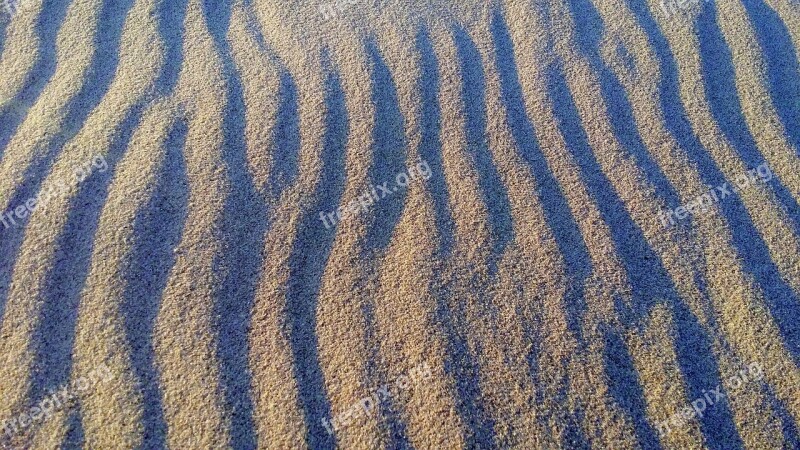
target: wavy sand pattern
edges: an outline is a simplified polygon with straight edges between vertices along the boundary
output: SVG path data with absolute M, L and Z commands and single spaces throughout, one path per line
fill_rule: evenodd
M 444 0 L 6 0 L 0 25 L 0 442 L 2 448 L 543 448 L 637 448 L 800 449 L 800 4 L 793 0 L 505 0 L 452 2 Z

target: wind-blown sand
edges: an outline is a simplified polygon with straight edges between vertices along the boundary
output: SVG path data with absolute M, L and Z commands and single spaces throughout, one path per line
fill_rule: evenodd
M 0 26 L 0 422 L 0 445 L 15 448 L 610 448 L 800 449 L 800 6 L 795 0 L 718 0 L 663 7 L 659 0 L 402 1 L 398 0 L 19 0 L 14 15 L 4 13 Z

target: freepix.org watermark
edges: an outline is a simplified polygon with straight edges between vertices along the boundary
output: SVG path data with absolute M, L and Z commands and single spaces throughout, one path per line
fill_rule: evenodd
M 661 7 L 667 17 L 671 16 L 677 12 L 682 12 L 699 5 L 702 3 L 707 3 L 713 0 L 661 0 Z
M 319 11 L 322 16 L 324 20 L 329 20 L 337 17 L 348 8 L 362 0 L 334 0 L 324 4 L 319 5 Z
M 335 211 L 319 213 L 319 219 L 327 229 L 331 229 L 338 223 L 360 212 L 366 212 L 377 202 L 386 198 L 403 189 L 406 189 L 411 182 L 421 178 L 427 180 L 433 175 L 430 167 L 426 161 L 422 160 L 412 167 L 408 167 L 406 171 L 398 173 L 395 177 L 393 186 L 388 181 L 378 185 L 372 185 L 361 195 L 346 205 L 338 207 Z
M 0 213 L 0 222 L 3 226 L 3 230 L 13 227 L 20 226 L 21 222 L 28 217 L 37 209 L 46 208 L 52 198 L 59 194 L 62 194 L 68 190 L 68 186 L 64 180 L 56 180 L 55 182 L 41 189 L 37 195 L 28 199 L 20 205 L 14 206 L 4 212 Z M 89 176 L 96 172 L 103 173 L 109 168 L 106 159 L 101 155 L 96 155 L 92 160 L 75 167 L 73 171 L 74 175 L 73 183 L 78 184 L 86 180 Z
M 106 383 L 115 377 L 106 364 L 102 364 L 84 377 L 77 378 L 73 383 L 65 385 L 56 390 L 50 390 L 48 395 L 43 398 L 38 404 L 12 418 L 1 423 L 2 429 L 2 440 L 8 440 L 17 435 L 21 435 L 31 426 L 40 424 L 49 419 L 58 411 L 68 407 L 75 398 L 81 393 L 94 389 L 101 383 Z
M 659 217 L 664 227 L 668 227 L 672 225 L 676 225 L 677 221 L 685 219 L 691 215 L 695 215 L 708 212 L 711 207 L 734 194 L 742 191 L 758 183 L 766 184 L 774 178 L 774 175 L 767 163 L 763 163 L 757 167 L 739 175 L 733 180 L 733 184 L 727 182 L 722 185 L 714 187 L 707 192 L 698 196 L 693 200 L 676 208 L 660 212 Z
M 672 432 L 674 428 L 679 428 L 686 425 L 690 421 L 696 418 L 702 418 L 707 410 L 727 398 L 720 384 L 714 388 L 709 390 L 703 390 L 703 395 L 693 401 L 688 405 L 682 408 L 667 419 L 657 424 L 657 429 L 661 438 Z M 763 368 L 760 363 L 756 362 L 741 369 L 740 371 L 729 378 L 728 383 L 729 389 L 733 390 L 737 390 L 741 388 L 747 383 L 752 381 L 757 382 L 763 379 L 764 375 Z M 778 367 L 772 370 L 778 370 Z
M 26 0 L 0 0 L 2 2 L 3 10 L 11 17 L 17 14 L 23 5 L 23 3 L 30 3 Z
M 361 399 L 346 410 L 338 414 L 329 420 L 326 417 L 321 419 L 322 424 L 328 433 L 332 435 L 341 431 L 359 417 L 369 417 L 375 410 L 375 408 L 383 402 L 396 398 L 431 377 L 431 369 L 426 361 L 409 370 L 407 375 L 403 375 L 397 378 L 394 382 L 383 385 L 370 395 Z

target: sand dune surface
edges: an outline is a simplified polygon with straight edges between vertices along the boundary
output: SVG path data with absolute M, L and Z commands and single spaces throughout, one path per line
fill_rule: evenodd
M 800 3 L 791 0 L 3 0 L 0 35 L 0 447 L 13 449 L 400 448 L 800 449 Z

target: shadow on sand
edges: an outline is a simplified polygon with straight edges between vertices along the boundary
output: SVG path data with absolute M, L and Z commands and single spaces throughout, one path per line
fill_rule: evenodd
M 366 45 L 366 51 L 372 67 L 372 102 L 375 108 L 375 125 L 373 129 L 373 145 L 372 149 L 373 161 L 368 174 L 370 182 L 376 186 L 388 181 L 388 187 L 394 186 L 396 175 L 406 171 L 407 142 L 405 136 L 405 123 L 399 104 L 396 87 L 390 70 L 375 42 L 370 39 Z M 363 246 L 364 257 L 369 257 L 376 252 L 385 250 L 401 217 L 407 194 L 407 189 L 399 189 L 391 195 L 376 201 L 372 207 Z
M 789 141 L 800 157 L 800 64 L 798 64 L 797 54 L 787 27 L 775 11 L 762 0 L 743 0 L 742 3 L 752 24 L 766 63 L 766 68 L 772 101 L 781 119 Z
M 63 0 L 44 0 L 41 8 L 41 12 L 36 21 L 35 32 L 39 39 L 40 44 L 38 56 L 31 69 L 28 73 L 21 89 L 5 108 L 0 109 L 0 156 L 2 156 L 7 145 L 16 130 L 25 118 L 28 112 L 46 86 L 52 79 L 56 69 L 57 55 L 57 35 L 66 15 L 67 10 L 71 2 Z M 2 22 L 7 23 L 8 18 Z M 4 10 L 0 14 L 5 14 Z
M 511 132 L 521 157 L 527 164 L 536 182 L 536 197 L 541 205 L 548 225 L 553 234 L 557 246 L 563 258 L 567 287 L 563 300 L 568 329 L 577 341 L 580 349 L 587 349 L 587 344 L 582 330 L 583 319 L 587 308 L 585 298 L 586 284 L 593 270 L 589 253 L 577 223 L 571 215 L 568 203 L 560 185 L 551 171 L 539 145 L 533 124 L 527 114 L 511 36 L 504 17 L 498 10 L 492 16 L 491 29 L 500 80 L 501 97 Z M 582 429 L 583 412 L 578 407 L 567 420 L 567 428 L 565 432 L 565 445 L 583 447 L 588 445 Z M 538 356 L 533 350 L 529 357 L 530 371 L 538 379 Z M 566 390 L 561 394 L 566 398 Z
M 765 243 L 755 227 L 740 197 L 735 193 L 721 204 L 721 210 L 732 231 L 733 244 L 743 263 L 744 270 L 757 281 L 761 288 L 767 295 L 767 303 L 796 362 L 800 354 L 798 348 L 800 336 L 796 330 L 798 316 L 796 296 L 781 278 L 775 265 L 771 260 Z M 675 58 L 666 40 L 644 2 L 640 0 L 629 0 L 630 6 L 646 33 L 659 61 L 662 80 L 660 88 L 661 106 L 664 111 L 667 127 L 697 167 L 704 184 L 711 186 L 720 186 L 726 181 L 724 176 L 707 151 L 697 139 L 694 133 L 682 102 L 674 100 L 680 97 L 678 71 Z M 796 425 L 789 416 L 783 416 L 783 421 L 788 430 L 795 429 Z
M 223 253 L 214 260 L 215 272 L 222 274 L 222 280 L 215 294 L 215 332 L 217 336 L 217 357 L 220 363 L 221 385 L 226 404 L 226 411 L 231 421 L 231 448 L 256 448 L 255 422 L 253 417 L 252 382 L 249 366 L 249 333 L 255 296 L 264 260 L 264 241 L 269 225 L 267 215 L 267 199 L 256 187 L 248 166 L 245 127 L 248 120 L 241 77 L 234 63 L 226 35 L 229 30 L 233 1 L 218 2 L 204 1 L 203 8 L 206 22 L 222 61 L 222 67 L 226 80 L 225 104 L 222 111 L 223 127 L 222 159 L 225 165 L 230 188 L 224 203 L 220 229 Z
M 479 365 L 470 351 L 466 335 L 469 329 L 465 320 L 466 312 L 460 302 L 454 301 L 454 306 L 450 307 L 448 300 L 452 295 L 444 285 L 445 281 L 440 279 L 435 295 L 437 304 L 435 314 L 446 340 L 447 356 L 444 369 L 454 380 L 456 407 L 466 429 L 465 439 L 469 446 L 487 448 L 494 445 L 495 439 L 494 425 L 483 402 L 479 379 Z M 419 29 L 416 38 L 416 48 L 421 58 L 421 69 L 419 85 L 423 108 L 421 120 L 422 131 L 421 157 L 429 163 L 432 173 L 427 185 L 434 202 L 438 233 L 441 245 L 437 252 L 437 258 L 445 260 L 451 257 L 455 239 L 454 224 L 444 172 L 441 135 L 441 111 L 439 102 L 440 82 L 439 64 L 427 29 Z M 471 126 L 485 124 L 478 115 L 480 111 L 467 111 Z M 469 95 L 482 96 L 480 84 L 476 84 Z M 472 137 L 478 132 L 482 137 L 486 128 L 467 130 Z M 480 57 L 477 61 L 480 70 Z M 467 63 L 461 60 L 462 67 Z
M 277 115 L 273 140 L 272 170 L 270 172 L 269 188 L 271 198 L 279 198 L 281 194 L 297 177 L 300 148 L 300 131 L 297 87 L 292 77 L 287 71 L 283 71 L 280 76 L 280 82 L 278 95 L 280 100 Z
M 563 300 L 568 328 L 583 350 L 587 347 L 582 328 L 583 318 L 586 311 L 585 293 L 586 283 L 592 272 L 591 260 L 587 248 L 577 224 L 571 215 L 569 207 L 561 187 L 550 170 L 536 138 L 533 125 L 527 116 L 513 48 L 513 43 L 505 19 L 499 12 L 495 12 L 492 21 L 492 31 L 501 85 L 502 100 L 508 116 L 508 123 L 520 154 L 536 180 L 536 196 L 542 206 L 546 221 L 553 234 L 557 246 L 563 258 L 567 287 Z M 566 419 L 565 444 L 571 447 L 586 448 L 588 443 L 582 430 L 583 412 L 578 408 Z M 529 357 L 532 375 L 538 380 L 538 355 L 533 352 Z M 566 385 L 561 396 L 566 399 Z
M 673 284 L 658 255 L 649 246 L 643 233 L 628 214 L 623 203 L 597 161 L 582 126 L 581 118 L 571 97 L 561 67 L 554 67 L 550 73 L 549 88 L 562 134 L 580 169 L 581 176 L 611 233 L 615 249 L 625 269 L 632 292 L 631 307 L 618 298 L 616 303 L 619 316 L 625 328 L 640 327 L 657 300 L 664 299 L 676 318 L 676 352 L 679 365 L 686 381 L 690 400 L 701 397 L 704 390 L 720 385 L 720 373 L 712 350 L 710 337 L 677 293 Z M 606 367 L 612 396 L 627 413 L 634 426 L 638 440 L 645 448 L 656 448 L 660 446 L 655 430 L 646 420 L 646 410 L 643 390 L 620 330 L 606 329 Z M 740 442 L 727 405 L 719 405 L 700 420 L 701 428 L 713 448 L 740 448 Z
M 752 134 L 745 118 L 735 79 L 735 73 L 731 50 L 728 45 L 717 21 L 716 5 L 712 3 L 705 3 L 696 23 L 696 31 L 700 37 L 699 42 L 700 58 L 708 101 L 713 117 L 725 136 L 735 149 L 748 168 L 754 168 L 765 162 Z M 764 186 L 775 195 L 778 204 L 783 207 L 796 235 L 800 236 L 800 207 L 790 192 L 781 182 L 777 176 Z M 790 90 L 793 83 L 789 83 L 785 87 Z M 782 72 L 777 70 L 774 76 Z
M 76 96 L 69 101 L 65 109 L 64 128 L 46 143 L 47 149 L 25 169 L 23 180 L 16 189 L 9 204 L 13 208 L 36 196 L 40 190 L 48 172 L 63 146 L 77 135 L 86 119 L 107 92 L 116 71 L 119 60 L 119 47 L 122 24 L 134 0 L 118 2 L 109 0 L 103 4 L 100 14 L 100 23 L 94 45 L 96 51 L 92 59 L 86 80 Z M 0 301 L 0 315 L 4 312 L 12 273 L 23 237 L 24 223 L 19 226 L 3 230 L 0 234 Z M 65 4 L 53 8 L 52 14 L 43 14 L 47 19 L 40 19 L 40 25 L 49 31 L 53 20 L 60 20 L 61 9 Z M 137 122 L 129 114 L 121 128 L 122 136 L 117 139 L 117 145 L 131 134 Z M 0 116 L 0 128 L 14 120 L 2 112 Z M 10 137 L 4 137 L 4 131 L 0 129 L 0 148 L 2 148 Z M 44 62 L 45 67 L 39 67 L 45 74 L 50 63 Z M 41 81 L 42 86 L 48 81 L 49 77 Z M 46 6 L 51 2 L 45 1 Z M 44 60 L 50 59 L 43 56 Z
M 375 124 L 373 129 L 372 164 L 367 176 L 374 187 L 385 183 L 393 192 L 374 202 L 369 213 L 367 232 L 362 244 L 363 268 L 367 278 L 374 276 L 378 270 L 372 261 L 386 250 L 402 215 L 408 190 L 395 184 L 397 174 L 406 172 L 407 144 L 405 133 L 405 121 L 401 110 L 396 87 L 392 73 L 374 39 L 368 38 L 365 48 L 371 67 L 372 102 L 375 109 Z M 380 385 L 390 383 L 385 372 L 380 365 L 381 341 L 377 331 L 375 304 L 373 298 L 364 298 L 362 307 L 366 328 L 365 338 L 370 352 L 367 363 L 367 379 Z M 382 429 L 390 448 L 407 448 L 410 444 L 404 424 L 393 401 L 390 397 L 381 403 Z
M 441 110 L 439 102 L 439 78 L 438 63 L 430 39 L 428 31 L 423 28 L 418 31 L 416 38 L 416 49 L 420 55 L 421 71 L 419 85 L 421 100 L 421 115 L 420 119 L 421 137 L 419 153 L 422 160 L 427 162 L 431 169 L 432 174 L 427 183 L 427 188 L 433 199 L 436 224 L 440 241 L 439 253 L 445 257 L 451 254 L 454 243 L 454 224 L 444 172 L 444 165 L 442 151 L 441 126 Z
M 188 176 L 182 152 L 184 148 L 187 131 L 187 125 L 182 121 L 174 125 L 165 144 L 166 155 L 157 179 L 157 184 L 150 200 L 146 206 L 136 217 L 133 224 L 134 238 L 125 276 L 127 286 L 122 307 L 128 341 L 131 349 L 132 365 L 143 396 L 143 436 L 142 447 L 147 448 L 165 448 L 167 427 L 162 408 L 162 396 L 156 364 L 153 336 L 155 322 L 163 293 L 168 281 L 170 272 L 175 262 L 175 249 L 180 242 L 186 220 L 189 197 Z
M 488 219 L 492 235 L 492 256 L 490 262 L 490 275 L 496 274 L 498 261 L 502 256 L 507 246 L 514 238 L 510 200 L 496 166 L 493 161 L 486 134 L 487 128 L 486 84 L 480 52 L 463 28 L 455 28 L 453 32 L 463 85 L 461 94 L 464 105 L 466 140 L 466 149 L 478 174 L 481 192 L 488 211 Z
M 140 101 L 130 109 L 114 135 L 105 159 L 108 166 L 105 172 L 95 172 L 80 185 L 77 195 L 71 199 L 67 222 L 56 243 L 55 264 L 46 277 L 40 321 L 41 325 L 33 339 L 36 364 L 44 369 L 32 374 L 30 398 L 40 400 L 47 391 L 68 382 L 72 368 L 72 355 L 80 296 L 90 268 L 94 237 L 116 165 L 122 157 L 146 107 L 146 101 Z M 118 63 L 119 43 L 123 20 L 133 1 L 127 1 L 121 4 L 106 1 L 101 12 L 101 27 L 96 40 L 97 51 L 92 62 L 93 75 L 70 103 L 68 118 L 65 123 L 82 123 L 108 90 Z M 78 133 L 80 126 L 74 126 L 61 133 L 52 144 L 48 156 L 35 162 L 26 173 L 25 181 L 13 199 L 21 201 L 37 190 L 58 149 Z M 15 255 L 21 245 L 22 233 L 20 228 L 4 244 L 4 250 Z M 80 414 L 76 412 L 71 415 L 69 436 L 82 436 Z M 10 277 L 13 261 L 8 264 L 9 271 L 1 276 Z M 180 66 L 182 57 L 171 62 Z M 144 398 L 155 395 L 148 391 Z M 171 77 L 161 78 L 169 83 Z M 7 292 L 0 292 L 4 299 Z M 154 412 L 156 422 L 159 414 Z M 182 131 L 173 132 L 180 136 Z M 134 353 L 134 360 L 140 356 Z
M 797 295 L 782 278 L 775 264 L 771 259 L 766 243 L 753 222 L 738 193 L 734 193 L 719 205 L 731 231 L 733 245 L 747 274 L 752 276 L 766 295 L 767 305 L 796 364 L 800 361 L 800 311 Z M 709 153 L 698 140 L 693 130 L 683 103 L 674 99 L 680 99 L 680 93 L 677 63 L 670 47 L 644 2 L 640 0 L 628 0 L 632 10 L 645 31 L 659 61 L 662 78 L 660 89 L 660 99 L 667 127 L 695 165 L 704 184 L 710 186 L 720 186 L 728 181 Z M 735 95 L 735 87 L 732 93 L 725 93 L 732 85 L 732 69 L 730 65 L 730 53 L 715 23 L 713 10 L 708 10 L 700 22 L 702 56 L 704 63 L 704 77 L 709 88 L 709 101 L 718 104 L 716 110 L 724 109 L 714 97 Z M 752 145 L 746 152 L 752 157 L 744 160 L 750 165 L 758 162 L 753 155 L 757 150 Z M 741 111 L 729 113 L 736 117 L 741 117 Z M 723 83 L 723 79 L 728 79 L 728 84 Z M 729 132 L 733 126 L 727 125 Z M 748 134 L 745 128 L 742 132 Z
M 345 183 L 345 152 L 349 127 L 349 121 L 345 98 L 338 72 L 332 71 L 327 76 L 325 93 L 326 121 L 322 158 L 321 176 L 314 193 L 314 201 L 298 223 L 297 235 L 289 261 L 290 277 L 286 297 L 286 316 L 294 363 L 294 376 L 300 391 L 300 403 L 304 414 L 307 432 L 306 443 L 310 448 L 335 448 L 335 437 L 328 434 L 322 425 L 322 419 L 330 420 L 332 413 L 327 394 L 318 352 L 317 323 L 317 309 L 322 279 L 332 249 L 336 229 L 325 229 L 319 218 L 319 212 L 335 210 L 341 199 Z
M 102 172 L 96 169 L 79 185 L 77 194 L 71 198 L 66 224 L 60 232 L 55 244 L 54 263 L 45 276 L 39 325 L 33 338 L 36 365 L 42 369 L 33 373 L 30 398 L 37 401 L 44 397 L 46 391 L 68 383 L 73 366 L 73 348 L 78 317 L 80 297 L 91 267 L 95 235 L 116 167 L 128 147 L 133 131 L 141 116 L 141 106 L 131 109 L 113 140 L 104 159 L 108 169 Z

